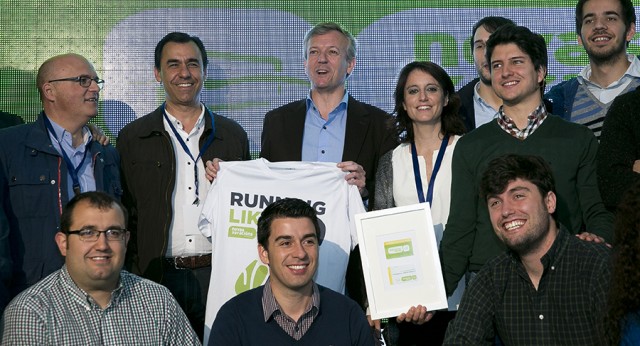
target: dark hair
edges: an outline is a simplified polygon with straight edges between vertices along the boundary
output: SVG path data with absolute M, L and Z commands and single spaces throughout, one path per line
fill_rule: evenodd
M 349 62 L 356 58 L 357 52 L 357 42 L 355 38 L 347 31 L 342 28 L 339 24 L 332 22 L 324 22 L 316 25 L 307 32 L 304 37 L 304 60 L 307 60 L 308 49 L 308 45 L 311 38 L 319 35 L 323 35 L 332 31 L 338 32 L 344 36 L 348 40 L 348 45 L 345 59 Z
M 516 25 L 512 20 L 502 17 L 496 16 L 488 16 L 481 19 L 473 26 L 471 39 L 470 42 L 472 52 L 474 47 L 474 40 L 475 34 L 480 27 L 482 27 L 491 34 L 495 32 L 498 28 L 504 25 L 509 25 L 507 24 Z
M 183 43 L 194 42 L 198 48 L 201 54 L 203 66 L 205 72 L 208 64 L 208 59 L 206 50 L 201 40 L 196 36 L 191 36 L 188 34 L 180 32 L 171 32 L 165 36 L 160 40 L 156 46 L 155 51 L 155 65 L 156 69 L 161 70 L 161 58 L 163 49 L 166 44 L 170 42 Z
M 622 10 L 621 15 L 625 25 L 625 32 L 627 32 L 629 28 L 632 23 L 636 24 L 636 19 L 635 10 L 631 0 L 619 0 Z M 577 36 L 581 36 L 582 21 L 584 14 L 584 5 L 590 0 L 579 0 L 576 6 L 575 12 L 576 32 Z
M 106 193 L 98 191 L 93 191 L 89 192 L 85 192 L 75 196 L 67 203 L 63 210 L 61 217 L 61 222 L 60 231 L 66 234 L 69 230 L 73 221 L 72 216 L 77 204 L 83 201 L 87 201 L 90 206 L 102 210 L 110 210 L 115 208 L 115 206 L 122 210 L 125 220 L 125 227 L 128 221 L 128 214 L 126 209 L 117 199 Z
M 412 121 L 403 106 L 404 100 L 404 91 L 409 74 L 413 71 L 418 69 L 432 76 L 438 83 L 444 92 L 444 96 L 448 98 L 448 104 L 443 108 L 441 116 L 441 131 L 443 135 L 460 135 L 465 132 L 465 128 L 464 124 L 459 116 L 460 98 L 455 92 L 454 85 L 451 79 L 444 69 L 434 63 L 426 61 L 415 61 L 406 65 L 401 71 L 399 75 L 394 94 L 395 104 L 394 112 L 397 116 L 391 119 L 391 126 L 396 133 L 397 138 L 404 142 L 408 142 L 413 141 L 414 137 Z
M 614 235 L 614 242 L 612 258 L 613 262 L 612 274 L 608 300 L 608 311 L 605 320 L 605 329 L 611 345 L 618 345 L 620 340 L 621 332 L 624 325 L 626 315 L 640 308 L 640 268 L 640 182 L 636 182 L 626 192 L 617 208 Z
M 550 192 L 555 192 L 555 182 L 551 168 L 545 160 L 538 156 L 508 154 L 493 159 L 489 162 L 488 167 L 483 173 L 480 186 L 480 194 L 485 201 L 490 197 L 499 195 L 505 191 L 509 183 L 519 178 L 530 182 L 537 187 L 543 198 Z M 556 219 L 554 211 L 554 220 Z
M 545 41 L 542 35 L 532 32 L 527 28 L 522 26 L 508 25 L 504 25 L 497 29 L 489 38 L 487 42 L 486 53 L 486 57 L 490 71 L 492 68 L 492 62 L 491 57 L 494 50 L 497 45 L 509 44 L 512 43 L 518 46 L 519 49 L 529 56 L 537 72 L 540 68 L 544 68 L 545 74 L 540 84 L 542 94 L 544 93 L 546 76 L 548 63 L 548 55 Z
M 271 231 L 271 225 L 274 220 L 280 218 L 309 218 L 313 224 L 315 229 L 317 240 L 321 239 L 319 223 L 316 212 L 310 205 L 302 200 L 295 198 L 286 198 L 276 201 L 267 206 L 262 212 L 258 220 L 257 229 L 257 238 L 260 245 L 266 249 L 268 249 L 268 241 Z

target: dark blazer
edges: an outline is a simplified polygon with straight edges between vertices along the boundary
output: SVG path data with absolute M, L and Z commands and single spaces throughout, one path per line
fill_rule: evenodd
M 375 175 L 379 160 L 384 154 L 398 145 L 393 131 L 390 127 L 391 118 L 389 114 L 378 108 L 358 101 L 349 95 L 348 101 L 345 140 L 342 161 L 353 161 L 361 165 L 366 173 L 366 188 L 369 194 L 368 207 L 372 208 L 374 204 L 374 189 Z M 263 126 L 261 152 L 260 156 L 272 162 L 281 161 L 301 161 L 302 147 L 305 120 L 306 116 L 306 98 L 288 104 L 268 112 L 265 117 Z M 367 301 L 358 245 L 350 255 L 346 276 L 346 288 L 350 297 L 360 304 L 361 308 L 366 309 Z
M 127 266 L 131 266 L 132 272 L 157 282 L 162 278 L 164 259 L 170 237 L 169 228 L 172 221 L 173 211 L 172 197 L 174 192 L 176 179 L 175 172 L 176 163 L 174 149 L 169 134 L 164 128 L 162 106 L 154 111 L 126 125 L 119 133 L 117 148 L 121 155 L 121 168 L 124 193 L 123 203 L 129 212 L 128 229 L 131 235 L 127 253 Z M 202 155 L 201 164 L 214 158 L 219 158 L 226 161 L 246 160 L 250 158 L 247 134 L 239 124 L 232 120 L 214 113 L 215 133 L 213 142 Z M 201 147 L 213 129 L 210 117 L 205 114 L 205 130 L 198 140 Z
M 373 207 L 375 175 L 379 160 L 385 153 L 398 145 L 393 132 L 389 127 L 390 115 L 379 108 L 360 102 L 349 96 L 348 100 L 345 139 L 342 161 L 353 161 L 361 165 L 366 173 L 366 188 L 369 195 L 369 206 Z M 302 154 L 302 146 L 305 120 L 306 116 L 306 99 L 302 99 L 272 110 L 265 115 L 263 127 L 260 156 L 272 162 L 285 161 L 300 161 Z
M 479 82 L 479 78 L 476 78 L 458 90 L 457 94 L 459 95 L 461 101 L 461 105 L 459 111 L 459 117 L 463 120 L 467 133 L 476 128 L 475 117 L 474 102 L 473 98 L 475 85 Z

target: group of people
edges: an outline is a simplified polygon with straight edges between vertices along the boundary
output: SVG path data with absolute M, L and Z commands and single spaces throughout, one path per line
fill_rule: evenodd
M 478 77 L 457 92 L 446 70 L 431 62 L 410 62 L 400 72 L 395 90 L 393 116 L 350 95 L 345 84 L 356 66 L 357 44 L 352 35 L 333 22 L 315 25 L 304 37 L 304 68 L 311 85 L 308 96 L 265 114 L 260 156 L 270 161 L 334 162 L 369 210 L 429 202 L 439 248 L 450 311 L 430 311 L 428 306 L 417 305 L 385 324 L 370 318 L 358 246 L 349 253 L 349 264 L 330 273 L 346 280 L 346 292 L 335 292 L 315 282 L 324 232 L 345 232 L 323 227 L 309 202 L 287 197 L 271 204 L 259 216 L 256 233 L 258 258 L 270 269 L 265 284 L 235 296 L 219 309 L 212 324 L 204 326 L 212 273 L 212 240 L 201 231 L 199 220 L 212 185 L 225 168 L 220 162 L 250 160 L 248 137 L 239 124 L 208 109 L 199 101 L 209 62 L 201 39 L 182 32 L 170 32 L 156 45 L 154 75 L 165 91 L 165 102 L 152 112 L 126 125 L 118 134 L 117 149 L 104 141 L 98 128 L 87 125 L 98 113 L 99 92 L 104 84 L 87 58 L 72 53 L 49 58 L 39 68 L 36 83 L 44 109 L 35 122 L 0 130 L 0 279 L 0 308 L 13 299 L 3 315 L 2 344 L 278 344 L 335 344 L 370 345 L 378 343 L 382 326 L 387 345 L 432 344 L 616 344 L 623 340 L 640 343 L 640 301 L 633 292 L 640 282 L 639 253 L 640 126 L 634 115 L 640 106 L 640 61 L 625 50 L 635 33 L 635 11 L 630 0 L 579 0 L 576 6 L 576 33 L 590 60 L 578 77 L 560 83 L 544 95 L 548 58 L 544 37 L 503 17 L 484 17 L 473 27 L 471 46 Z M 11 126 L 20 121 L 1 116 Z

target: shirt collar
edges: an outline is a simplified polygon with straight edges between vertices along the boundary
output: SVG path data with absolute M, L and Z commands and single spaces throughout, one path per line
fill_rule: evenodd
M 615 82 L 608 86 L 602 87 L 596 84 L 591 82 L 589 79 L 591 75 L 592 71 L 590 64 L 587 64 L 581 71 L 578 75 L 577 79 L 580 84 L 586 84 L 595 86 L 601 88 L 609 88 L 614 87 L 619 84 L 620 81 L 627 76 L 640 78 L 640 59 L 636 56 L 631 54 L 627 54 L 627 59 L 631 64 L 622 76 Z
M 563 254 L 567 244 L 569 235 L 567 230 L 563 226 L 559 226 L 558 229 L 556 238 L 547 253 L 540 258 L 541 262 L 546 270 L 550 266 L 554 266 L 559 259 Z M 513 251 L 509 249 L 508 252 L 513 261 L 520 263 L 519 255 Z
M 547 115 L 546 108 L 543 101 L 534 111 L 529 114 L 527 118 L 528 120 L 528 124 L 531 124 L 536 121 L 541 121 L 545 119 Z M 515 123 L 509 116 L 505 114 L 504 109 L 504 105 L 501 105 L 498 112 L 498 117 L 501 122 L 508 123 Z
M 275 298 L 272 291 L 270 283 L 270 279 L 267 280 L 263 287 L 262 303 L 264 316 L 264 321 L 266 322 L 277 312 L 284 313 Z M 305 313 L 314 308 L 319 310 L 320 300 L 320 296 L 318 287 L 316 283 L 314 282 L 312 287 L 313 289 L 311 305 L 306 309 L 305 308 Z
M 345 88 L 345 91 L 342 99 L 336 108 L 337 109 L 341 108 L 339 107 L 344 107 L 345 113 L 348 105 L 348 101 L 349 95 L 347 90 Z M 312 90 L 309 90 L 309 93 L 307 94 L 306 101 L 306 109 L 308 110 L 313 107 L 315 107 L 315 105 L 311 96 Z M 332 109 L 331 113 L 334 113 Z
M 49 121 L 54 132 L 55 136 L 60 144 L 64 143 L 71 148 L 74 148 L 71 134 L 65 129 L 50 118 L 45 114 Z M 92 134 L 85 125 L 82 129 L 84 145 L 78 146 L 77 150 L 83 151 L 87 143 L 89 143 L 92 139 Z
M 63 285 L 76 301 L 77 301 L 81 304 L 87 309 L 95 308 L 96 309 L 101 309 L 99 305 L 95 301 L 89 294 L 79 287 L 76 284 L 71 277 L 65 264 L 60 270 L 60 278 Z M 112 293 L 111 300 L 107 308 L 114 304 L 118 304 L 117 303 L 123 292 L 122 274 L 121 272 L 118 284 L 116 288 Z
M 205 111 L 205 108 L 203 104 L 201 104 L 201 112 L 195 124 L 194 129 L 196 129 L 196 132 L 203 128 L 205 123 L 205 119 L 204 115 Z M 178 129 L 184 130 L 183 124 L 175 117 L 168 112 L 165 107 L 165 112 L 168 118 L 177 130 Z

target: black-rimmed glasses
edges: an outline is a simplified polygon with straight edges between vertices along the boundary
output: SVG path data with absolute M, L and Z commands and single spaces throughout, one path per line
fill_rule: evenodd
M 80 84 L 80 86 L 84 87 L 85 88 L 89 88 L 91 84 L 92 81 L 96 83 L 100 89 L 102 89 L 104 85 L 104 80 L 101 79 L 97 77 L 92 78 L 88 76 L 76 76 L 78 77 L 74 77 L 64 78 L 51 80 L 47 81 L 50 83 L 52 82 L 67 81 L 76 82 Z
M 75 234 L 79 236 L 81 241 L 90 242 L 94 242 L 98 240 L 101 233 L 104 233 L 107 240 L 110 241 L 122 241 L 125 237 L 127 230 L 125 229 L 109 229 L 101 231 L 91 228 L 86 228 L 80 230 L 68 231 L 65 233 L 70 234 Z

